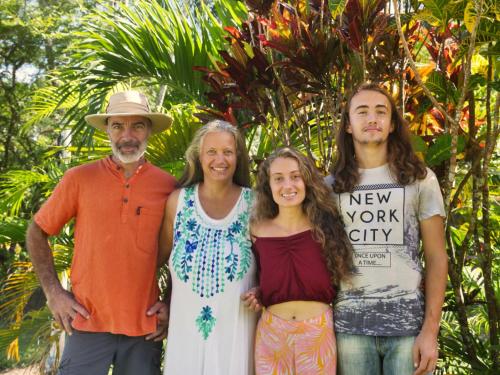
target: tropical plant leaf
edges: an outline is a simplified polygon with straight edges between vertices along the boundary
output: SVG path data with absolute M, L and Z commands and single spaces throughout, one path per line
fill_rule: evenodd
M 348 0 L 330 0 L 328 3 L 329 9 L 333 18 L 335 18 L 341 14 L 345 9 Z
M 142 88 L 147 92 L 155 91 L 151 87 L 164 85 L 167 89 L 165 98 L 156 96 L 156 107 L 166 103 L 173 104 L 190 102 L 204 102 L 207 88 L 203 81 L 201 72 L 192 70 L 193 66 L 213 67 L 219 57 L 217 51 L 223 47 L 225 34 L 219 20 L 229 21 L 232 15 L 236 15 L 238 19 L 231 19 L 230 24 L 234 26 L 247 12 L 243 3 L 226 0 L 215 0 L 213 9 L 205 5 L 200 8 L 190 9 L 180 0 L 161 1 L 137 1 L 131 6 L 120 3 L 117 8 L 110 5 L 104 5 L 86 19 L 85 28 L 79 34 L 80 38 L 72 47 L 72 64 L 54 75 L 58 85 L 54 88 L 45 88 L 37 94 L 30 110 L 35 111 L 37 119 L 47 118 L 57 110 L 67 108 L 62 119 L 62 124 L 70 127 L 89 147 L 93 142 L 94 129 L 85 124 L 84 116 L 89 113 L 103 112 L 108 96 L 114 91 L 132 88 Z
M 411 139 L 413 147 L 415 152 L 425 154 L 428 148 L 426 143 L 421 136 L 412 135 Z
M 193 137 L 196 130 L 202 125 L 199 121 L 193 114 L 196 109 L 196 104 L 184 104 L 180 105 L 176 105 L 170 108 L 169 113 L 174 119 L 172 127 L 166 131 L 156 135 L 151 138 L 148 144 L 147 157 L 152 163 L 165 169 L 175 176 L 179 177 L 185 166 L 184 154 Z
M 28 221 L 18 217 L 7 217 L 7 218 L 0 220 L 0 243 L 11 242 L 23 242 L 25 238 L 25 235 Z
M 437 96 L 440 101 L 445 102 L 447 98 L 451 98 L 455 104 L 458 100 L 459 94 L 455 86 L 448 80 L 439 72 L 433 71 L 426 80 L 426 84 L 429 89 Z
M 451 135 L 445 134 L 437 137 L 435 143 L 431 146 L 430 146 L 426 155 L 426 164 L 430 166 L 434 166 L 438 165 L 451 157 Z M 463 136 L 459 136 L 457 144 L 457 154 L 463 151 L 465 147 L 465 140 Z
M 25 198 L 32 188 L 37 184 L 42 184 L 50 182 L 50 178 L 45 174 L 36 171 L 16 170 L 12 170 L 0 175 L 0 210 L 4 211 L 9 211 L 11 216 L 17 216 L 20 210 L 22 204 Z

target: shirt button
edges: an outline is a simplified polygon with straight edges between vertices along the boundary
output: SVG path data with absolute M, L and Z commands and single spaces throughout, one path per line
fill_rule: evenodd
M 130 186 L 131 185 L 127 183 L 125 186 L 125 188 L 129 188 Z
M 124 203 L 128 203 L 128 198 L 124 198 L 123 201 Z

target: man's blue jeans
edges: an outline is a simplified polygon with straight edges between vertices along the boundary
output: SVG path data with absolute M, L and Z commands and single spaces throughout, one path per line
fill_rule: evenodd
M 376 336 L 354 335 L 342 333 L 336 333 L 339 375 L 412 375 L 414 371 L 412 352 L 415 336 Z

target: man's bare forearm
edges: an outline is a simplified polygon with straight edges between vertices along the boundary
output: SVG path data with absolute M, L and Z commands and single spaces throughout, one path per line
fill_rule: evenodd
M 423 329 L 428 330 L 436 335 L 438 334 L 442 308 L 445 294 L 447 277 L 447 254 L 445 249 L 444 232 L 444 224 L 442 218 L 438 216 L 435 216 L 420 223 L 421 227 L 425 261 L 426 265 L 425 288 L 425 312 Z
M 52 252 L 48 242 L 48 235 L 33 221 L 29 226 L 26 237 L 28 251 L 34 268 L 47 299 L 63 289 L 56 273 Z
M 447 270 L 447 260 L 446 255 L 440 253 L 428 258 L 430 258 L 426 263 L 425 292 L 425 312 L 423 329 L 429 329 L 438 336 L 440 321 L 446 286 Z

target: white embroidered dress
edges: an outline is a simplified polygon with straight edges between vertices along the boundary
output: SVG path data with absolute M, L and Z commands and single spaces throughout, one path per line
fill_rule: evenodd
M 225 218 L 218 220 L 212 219 L 204 211 L 198 198 L 198 184 L 184 189 L 180 192 L 174 226 L 174 236 L 172 252 L 169 261 L 169 267 L 172 278 L 172 293 L 169 326 L 165 357 L 164 375 L 242 375 L 253 374 L 253 348 L 256 316 L 243 305 L 239 295 L 256 285 L 255 278 L 256 267 L 251 248 L 248 224 L 252 196 L 251 189 L 243 188 L 237 202 L 231 211 Z

